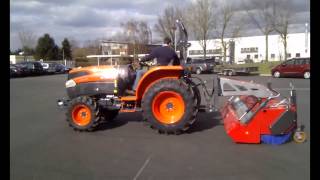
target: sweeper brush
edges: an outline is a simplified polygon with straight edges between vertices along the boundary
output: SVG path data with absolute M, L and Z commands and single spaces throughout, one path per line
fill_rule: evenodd
M 288 142 L 293 138 L 294 141 L 299 143 L 304 142 L 306 138 L 305 134 L 298 125 L 297 116 L 297 104 L 296 91 L 292 85 L 290 92 L 290 97 L 287 98 L 281 97 L 279 93 L 271 88 L 271 84 L 269 82 L 267 87 L 252 82 L 248 82 L 224 78 L 219 78 L 220 84 L 220 95 L 225 96 L 231 96 L 221 110 L 221 113 L 223 118 L 225 131 L 235 143 L 255 143 L 278 144 L 282 144 Z

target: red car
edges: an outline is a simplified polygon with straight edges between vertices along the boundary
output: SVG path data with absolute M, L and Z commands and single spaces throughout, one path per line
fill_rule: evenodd
M 272 75 L 276 78 L 283 77 L 304 77 L 305 79 L 309 79 L 310 77 L 310 58 L 292 58 L 294 59 L 290 59 L 278 65 L 271 70 Z

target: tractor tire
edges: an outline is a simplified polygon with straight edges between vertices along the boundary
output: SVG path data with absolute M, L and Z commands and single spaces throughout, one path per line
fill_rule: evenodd
M 194 85 L 197 85 L 193 82 L 192 81 L 190 85 L 193 86 L 192 89 L 193 93 L 195 97 L 196 102 L 196 106 L 197 110 L 198 110 L 201 104 L 201 95 L 199 90 L 197 86 Z
M 101 121 L 101 115 L 98 107 L 96 103 L 92 98 L 85 96 L 81 96 L 71 100 L 68 109 L 66 116 L 67 114 L 67 120 L 69 124 L 74 130 L 79 131 L 92 131 L 98 126 Z
M 174 134 L 179 134 L 185 131 L 195 122 L 197 113 L 197 103 L 196 96 L 193 91 L 191 87 L 186 84 L 183 80 L 171 79 L 163 79 L 155 83 L 149 88 L 145 94 L 142 99 L 142 108 L 144 120 L 147 122 L 152 129 L 158 130 L 159 133 Z

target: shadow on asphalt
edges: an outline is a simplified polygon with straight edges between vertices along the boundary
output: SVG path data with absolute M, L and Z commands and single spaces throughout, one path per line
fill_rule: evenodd
M 222 119 L 221 115 L 222 114 L 218 111 L 210 113 L 206 112 L 198 112 L 196 122 L 185 132 L 189 134 L 196 132 L 204 131 L 212 128 L 216 126 L 221 124 Z M 142 122 L 143 116 L 142 118 L 142 113 L 138 112 L 134 113 L 123 113 L 118 115 L 113 121 L 109 122 L 105 122 L 99 125 L 95 131 L 104 131 L 110 129 L 117 128 L 125 125 L 129 122 L 139 122 L 144 123 Z
M 110 122 L 104 122 L 100 124 L 99 125 L 94 131 L 104 131 L 106 130 L 120 127 L 128 123 L 128 121 L 122 120 L 114 120 Z
M 203 131 L 208 130 L 215 127 L 216 126 L 221 125 L 222 119 L 221 113 L 218 111 L 214 111 L 216 112 L 210 112 L 212 113 L 206 112 L 198 112 L 197 116 L 197 120 L 196 121 L 186 132 L 186 133 L 191 134 L 191 133 Z

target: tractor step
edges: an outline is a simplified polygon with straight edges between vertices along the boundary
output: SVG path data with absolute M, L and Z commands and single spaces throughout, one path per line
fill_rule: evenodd
M 120 112 L 138 112 L 142 111 L 142 108 L 124 108 L 126 109 L 121 109 Z

